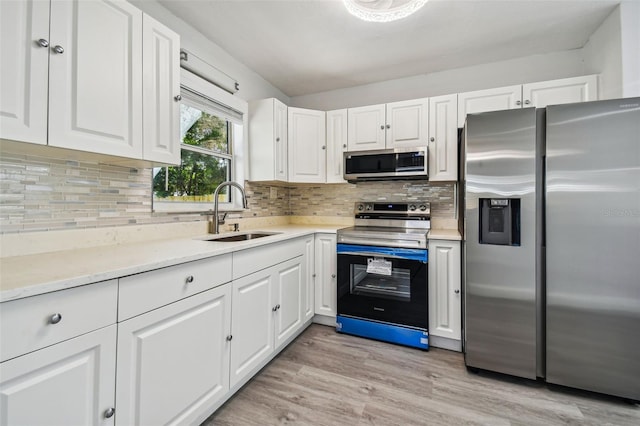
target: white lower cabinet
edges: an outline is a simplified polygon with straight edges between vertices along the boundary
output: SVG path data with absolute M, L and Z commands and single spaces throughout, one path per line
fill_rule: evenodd
M 305 278 L 304 255 L 292 259 L 233 281 L 232 285 L 233 291 L 231 363 L 231 384 L 232 388 L 257 371 L 274 352 L 288 342 L 302 326 L 304 322 L 304 298 L 307 282 Z
M 316 234 L 315 241 L 315 314 L 323 317 L 316 322 L 321 322 L 328 325 L 335 325 L 335 320 L 337 313 L 337 283 L 336 279 L 337 269 L 336 240 L 336 234 Z M 328 321 L 321 321 L 324 319 Z
M 229 363 L 231 307 L 231 285 L 226 284 L 122 322 L 118 326 L 118 348 L 117 393 L 118 425 L 152 425 L 187 424 L 200 421 L 209 414 L 210 407 L 226 396 L 229 389 Z
M 114 421 L 116 331 L 116 324 L 109 326 L 4 362 L 0 364 L 0 424 L 4 426 L 15 425 L 43 426 L 60 425 L 113 425 Z
M 429 240 L 429 327 L 430 345 L 453 350 L 461 350 L 461 248 L 460 241 L 438 240 Z

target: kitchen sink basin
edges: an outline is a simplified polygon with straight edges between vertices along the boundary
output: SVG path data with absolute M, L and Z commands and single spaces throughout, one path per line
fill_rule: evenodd
M 244 241 L 275 235 L 280 233 L 266 232 L 248 232 L 246 233 L 238 233 L 230 235 L 222 235 L 209 238 L 206 238 L 205 241 L 224 242 L 235 242 Z

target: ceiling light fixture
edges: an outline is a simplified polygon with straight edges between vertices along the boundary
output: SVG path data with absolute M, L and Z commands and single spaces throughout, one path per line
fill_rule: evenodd
M 426 4 L 427 0 L 343 0 L 346 9 L 353 15 L 363 20 L 371 22 L 389 22 L 404 18 L 412 14 L 421 8 Z

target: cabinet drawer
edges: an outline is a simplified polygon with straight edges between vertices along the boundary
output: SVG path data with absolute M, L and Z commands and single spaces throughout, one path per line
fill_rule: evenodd
M 2 339 L 0 350 L 0 361 L 6 360 L 115 323 L 117 308 L 117 279 L 103 282 L 26 298 L 2 303 L 0 307 L 0 328 Z
M 119 279 L 118 320 L 119 322 L 132 317 L 209 289 L 224 283 L 231 281 L 231 254 L 219 256 L 182 264 L 126 277 Z
M 305 254 L 306 247 L 304 238 L 297 238 L 295 239 L 239 251 L 233 253 L 233 280 L 261 270 L 301 255 Z

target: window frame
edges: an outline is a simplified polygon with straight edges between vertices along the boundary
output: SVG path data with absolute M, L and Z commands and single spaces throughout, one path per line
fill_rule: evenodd
M 187 150 L 223 158 L 230 158 L 231 180 L 241 184 L 244 188 L 245 176 L 245 170 L 247 170 L 246 158 L 244 154 L 247 150 L 248 108 L 247 102 L 221 89 L 209 82 L 184 69 L 181 69 L 181 91 L 186 91 L 196 95 L 200 95 L 204 98 L 237 112 L 242 116 L 242 121 L 236 120 L 231 121 L 225 117 L 220 117 L 227 119 L 228 125 L 233 127 L 230 131 L 231 137 L 229 148 L 229 154 L 215 152 L 184 144 L 179 140 L 181 155 L 185 145 Z M 214 203 L 178 202 L 159 201 L 154 199 L 153 190 L 153 172 L 151 182 L 152 213 L 183 213 L 206 212 L 214 209 Z M 239 195 L 239 191 L 230 187 L 230 202 L 219 202 L 219 211 L 235 212 L 242 211 L 242 199 Z

